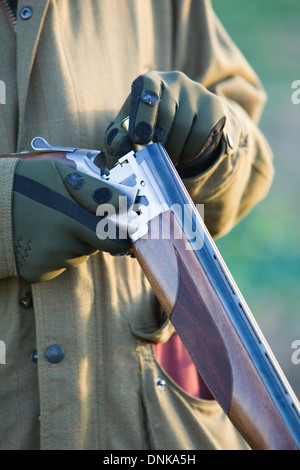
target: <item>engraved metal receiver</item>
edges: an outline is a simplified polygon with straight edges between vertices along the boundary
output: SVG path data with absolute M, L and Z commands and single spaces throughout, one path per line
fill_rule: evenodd
M 76 170 L 99 180 L 103 180 L 120 191 L 126 197 L 126 201 L 121 205 L 119 212 L 115 215 L 107 215 L 106 222 L 120 227 L 127 228 L 129 236 L 132 242 L 147 234 L 148 230 L 148 222 L 157 215 L 165 211 L 169 208 L 157 182 L 148 167 L 146 160 L 149 157 L 139 155 L 137 160 L 137 153 L 132 151 L 120 158 L 114 167 L 109 172 L 105 166 L 105 154 L 98 150 L 58 146 L 54 146 L 50 144 L 42 137 L 35 137 L 30 144 L 35 151 L 54 152 L 64 152 L 65 158 L 73 162 Z M 101 165 L 99 168 L 99 157 L 101 157 Z

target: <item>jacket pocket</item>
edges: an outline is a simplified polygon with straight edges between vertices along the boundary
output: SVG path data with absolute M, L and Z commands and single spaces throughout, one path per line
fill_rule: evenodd
M 163 450 L 248 450 L 248 446 L 229 420 L 219 405 L 215 400 L 208 400 L 200 399 L 190 395 L 175 383 L 157 362 L 151 344 L 142 344 L 138 347 L 141 369 L 141 383 L 142 397 L 146 418 L 147 428 L 152 449 Z

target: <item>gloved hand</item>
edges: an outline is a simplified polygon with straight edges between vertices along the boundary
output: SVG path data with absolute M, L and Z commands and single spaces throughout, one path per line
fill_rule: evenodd
M 105 136 L 106 151 L 112 156 L 121 156 L 133 149 L 132 143 L 146 144 L 152 141 L 162 143 L 180 173 L 184 176 L 188 176 L 206 169 L 217 159 L 220 154 L 222 132 L 226 121 L 224 105 L 220 97 L 210 92 L 202 85 L 193 81 L 181 72 L 150 72 L 140 76 L 133 82 L 130 94 L 116 118 L 106 131 Z M 129 115 L 129 136 L 121 127 L 122 121 Z
M 14 182 L 13 205 L 13 236 L 16 263 L 19 274 L 29 282 L 37 282 L 49 280 L 57 276 L 67 268 L 75 267 L 87 260 L 89 256 L 100 250 L 109 252 L 122 249 L 127 249 L 131 246 L 128 240 L 101 240 L 97 237 L 96 228 L 100 220 L 96 215 L 97 206 L 108 203 L 118 209 L 120 192 L 103 182 L 74 170 L 55 160 L 36 160 L 32 161 L 20 160 L 17 164 Z

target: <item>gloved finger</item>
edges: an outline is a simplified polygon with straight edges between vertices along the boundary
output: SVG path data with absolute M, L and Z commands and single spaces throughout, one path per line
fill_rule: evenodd
M 195 160 L 199 155 L 204 153 L 212 143 L 213 145 L 221 135 L 225 123 L 225 119 L 223 109 L 218 100 L 214 99 L 212 94 L 198 84 L 194 85 L 194 93 L 186 93 L 184 89 L 180 101 L 183 105 L 180 109 L 184 119 L 189 117 L 190 121 L 188 125 L 189 131 L 186 141 L 179 156 L 181 165 L 185 162 Z M 198 95 L 198 98 L 191 100 L 194 95 Z
M 119 205 L 119 197 L 124 194 L 117 189 L 109 185 L 106 181 L 97 179 L 73 169 L 54 159 L 47 160 L 32 161 L 20 160 L 17 166 L 15 181 L 15 188 L 20 192 L 29 198 L 33 198 L 42 204 L 52 204 L 53 208 L 61 209 L 60 204 L 67 198 L 66 205 L 71 201 L 79 205 L 86 210 L 95 213 L 99 204 L 109 203 L 116 207 Z
M 181 157 L 184 148 L 189 136 L 193 123 L 194 117 L 196 113 L 196 109 L 195 105 L 190 98 L 189 94 L 181 91 L 178 97 L 178 101 L 176 103 L 176 112 L 173 119 L 169 132 L 164 144 L 166 149 L 168 153 L 171 157 L 174 164 L 177 165 Z
M 122 232 L 122 238 L 117 228 L 117 221 L 110 225 L 108 234 L 104 229 L 104 237 L 98 237 L 98 224 L 103 222 L 106 218 L 105 213 L 98 215 L 97 208 L 105 205 L 118 209 L 118 197 L 123 194 L 116 189 L 109 187 L 107 183 L 75 171 L 55 160 L 42 160 L 28 161 L 20 159 L 16 167 L 13 191 L 13 229 L 15 256 L 19 274 L 31 282 L 48 279 L 56 276 L 62 270 L 73 265 L 80 264 L 84 258 L 98 250 L 105 251 L 128 249 L 131 245 L 127 237 L 126 227 Z
M 21 193 L 18 186 L 14 193 L 14 253 L 19 275 L 29 282 L 37 282 L 49 280 L 57 276 L 66 268 L 78 266 L 98 250 L 105 251 L 128 250 L 130 243 L 125 237 L 119 240 L 117 232 L 110 230 L 105 239 L 98 237 L 97 228 L 100 218 L 77 205 L 69 204 L 67 198 L 60 198 L 59 207 L 55 207 L 55 201 L 47 199 L 42 203 L 41 194 L 37 195 L 33 187 L 27 196 L 24 184 Z
M 66 269 L 77 267 L 98 251 L 114 252 L 122 250 L 124 252 L 129 249 L 130 245 L 128 241 L 124 239 L 118 241 L 117 237 L 113 238 L 100 239 L 97 235 L 97 225 L 100 219 L 93 215 L 89 219 L 81 220 L 80 214 L 77 214 L 78 220 L 72 218 L 72 222 L 66 226 L 66 215 L 50 208 L 42 209 L 39 204 L 35 203 L 31 207 L 36 210 L 37 214 L 43 210 L 48 220 L 55 217 L 55 223 L 49 223 L 47 226 L 47 250 L 48 256 L 45 256 L 45 239 L 41 234 L 45 236 L 45 232 L 37 230 L 37 227 L 30 223 L 29 217 L 17 231 L 17 236 L 15 244 L 15 253 L 19 275 L 29 282 L 33 283 L 50 280 L 61 274 Z M 25 207 L 25 199 L 23 195 L 18 194 L 19 201 L 23 208 Z M 24 243 L 24 236 L 25 232 L 32 242 L 30 246 Z
M 109 125 L 105 132 L 105 147 L 108 154 L 112 156 L 122 156 L 134 149 L 133 148 L 133 144 L 127 132 L 122 128 L 122 124 L 123 120 L 129 116 L 130 110 L 130 103 L 131 97 L 129 96 L 123 105 L 120 111 L 113 122 Z
M 191 128 L 193 122 L 193 118 L 197 111 L 195 102 L 190 93 L 187 92 L 184 87 L 180 86 L 180 82 L 177 78 L 177 74 L 167 73 L 161 74 L 165 78 L 163 81 L 164 85 L 157 122 L 157 126 L 165 130 L 165 136 L 161 141 L 175 164 L 178 162 Z
M 181 163 L 181 167 L 184 168 L 186 161 L 188 166 L 192 164 L 204 167 L 205 163 L 204 159 L 209 159 L 209 156 L 215 151 L 219 144 L 222 137 L 222 132 L 224 128 L 226 120 L 225 116 L 222 117 L 206 136 L 203 133 L 203 125 L 199 116 L 195 116 L 187 141 L 186 141 L 180 157 Z M 202 132 L 202 137 L 200 140 L 199 138 Z M 201 158 L 202 162 L 199 162 Z
M 162 91 L 162 82 L 158 74 L 154 72 L 150 72 L 140 76 L 132 83 L 130 108 L 129 133 L 130 137 L 136 144 L 146 144 L 153 140 L 159 110 Z
M 88 211 L 95 213 L 99 205 L 104 204 L 110 204 L 117 210 L 119 206 L 119 199 L 123 194 L 123 193 L 103 180 L 99 180 L 76 170 L 71 169 L 65 165 L 64 165 L 59 162 L 55 162 L 55 166 L 64 185 L 71 198 Z
M 218 130 L 214 127 L 220 122 L 220 120 L 225 118 L 225 113 L 223 105 L 221 100 L 198 83 L 197 87 L 202 91 L 199 94 L 197 101 L 197 113 L 198 119 L 194 130 L 198 131 L 199 139 L 199 144 L 203 147 L 213 129 Z
M 177 96 L 170 92 L 169 86 L 164 86 L 162 92 L 159 106 L 159 110 L 155 127 L 154 131 L 153 142 L 161 142 L 165 147 L 167 143 L 170 135 L 172 131 L 178 109 L 178 103 Z
M 86 255 L 88 256 L 98 251 L 113 252 L 122 250 L 125 254 L 131 246 L 131 243 L 125 230 L 119 230 L 119 227 L 104 217 L 96 217 L 93 213 L 93 217 L 89 226 L 82 223 L 75 223 L 72 227 L 73 232 L 76 236 L 76 240 L 72 242 L 72 253 L 66 245 L 64 252 L 69 254 L 64 258 L 68 260 L 69 266 L 72 259 L 77 258 L 82 255 Z M 72 262 L 76 264 L 76 260 Z M 76 241 L 77 247 L 75 244 Z
M 186 125 L 186 121 L 183 118 L 183 116 L 178 110 L 173 121 L 171 130 L 169 134 L 168 138 L 165 144 L 166 151 L 170 156 L 175 166 L 177 165 L 180 159 L 186 142 L 188 138 L 189 133 L 189 129 Z
M 102 251 L 114 251 L 120 249 L 127 250 L 131 245 L 128 238 L 126 227 L 119 228 L 118 223 L 118 216 L 121 198 L 127 198 L 120 190 L 110 185 L 105 181 L 98 180 L 88 175 L 78 172 L 70 171 L 70 169 L 59 162 L 56 162 L 59 173 L 66 186 L 67 191 L 73 200 L 78 204 L 76 217 L 80 223 L 77 228 L 77 236 L 92 246 Z M 102 207 L 106 210 L 101 210 L 98 217 L 98 209 Z M 112 220 L 105 216 L 106 212 L 110 216 L 112 216 Z M 92 230 L 86 230 L 87 227 Z
M 18 209 L 17 220 L 22 219 L 22 207 L 28 206 L 27 201 L 37 207 L 34 213 L 28 215 L 34 226 L 34 220 L 41 220 L 47 211 L 51 212 L 54 221 L 52 226 L 57 226 L 57 218 L 62 216 L 62 220 L 68 220 L 71 224 L 78 223 L 78 232 L 81 226 L 83 230 L 88 229 L 92 231 L 95 239 L 97 223 L 101 220 L 96 215 L 98 207 L 105 204 L 109 208 L 111 213 L 118 213 L 120 197 L 124 197 L 123 193 L 117 189 L 109 185 L 105 181 L 101 181 L 77 171 L 72 170 L 62 163 L 55 160 L 25 161 L 20 160 L 17 167 L 14 184 L 14 199 L 17 204 L 20 197 L 24 198 L 25 203 L 15 205 Z M 100 248 L 98 239 L 96 247 Z M 51 225 L 49 217 L 48 223 Z

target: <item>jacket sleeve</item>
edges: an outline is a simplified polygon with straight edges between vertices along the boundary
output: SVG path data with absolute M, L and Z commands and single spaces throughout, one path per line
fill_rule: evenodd
M 18 159 L 10 158 L 0 158 L 0 173 L 1 177 L 0 194 L 0 228 L 1 226 L 0 235 L 0 279 L 1 279 L 13 276 L 17 276 L 17 270 L 14 257 L 14 253 L 12 237 L 12 192 L 15 166 Z
M 199 82 L 222 99 L 226 110 L 226 123 L 223 136 L 223 151 L 213 165 L 203 173 L 184 181 L 195 203 L 204 204 L 204 219 L 207 227 L 213 237 L 219 237 L 225 234 L 259 202 L 268 194 L 274 175 L 272 150 L 258 127 L 259 120 L 266 101 L 266 95 L 258 78 L 242 54 L 233 42 L 214 13 L 210 1 L 186 0 L 188 1 L 174 0 L 175 13 L 174 32 L 175 43 L 174 58 L 174 69 L 181 70 L 194 80 Z

